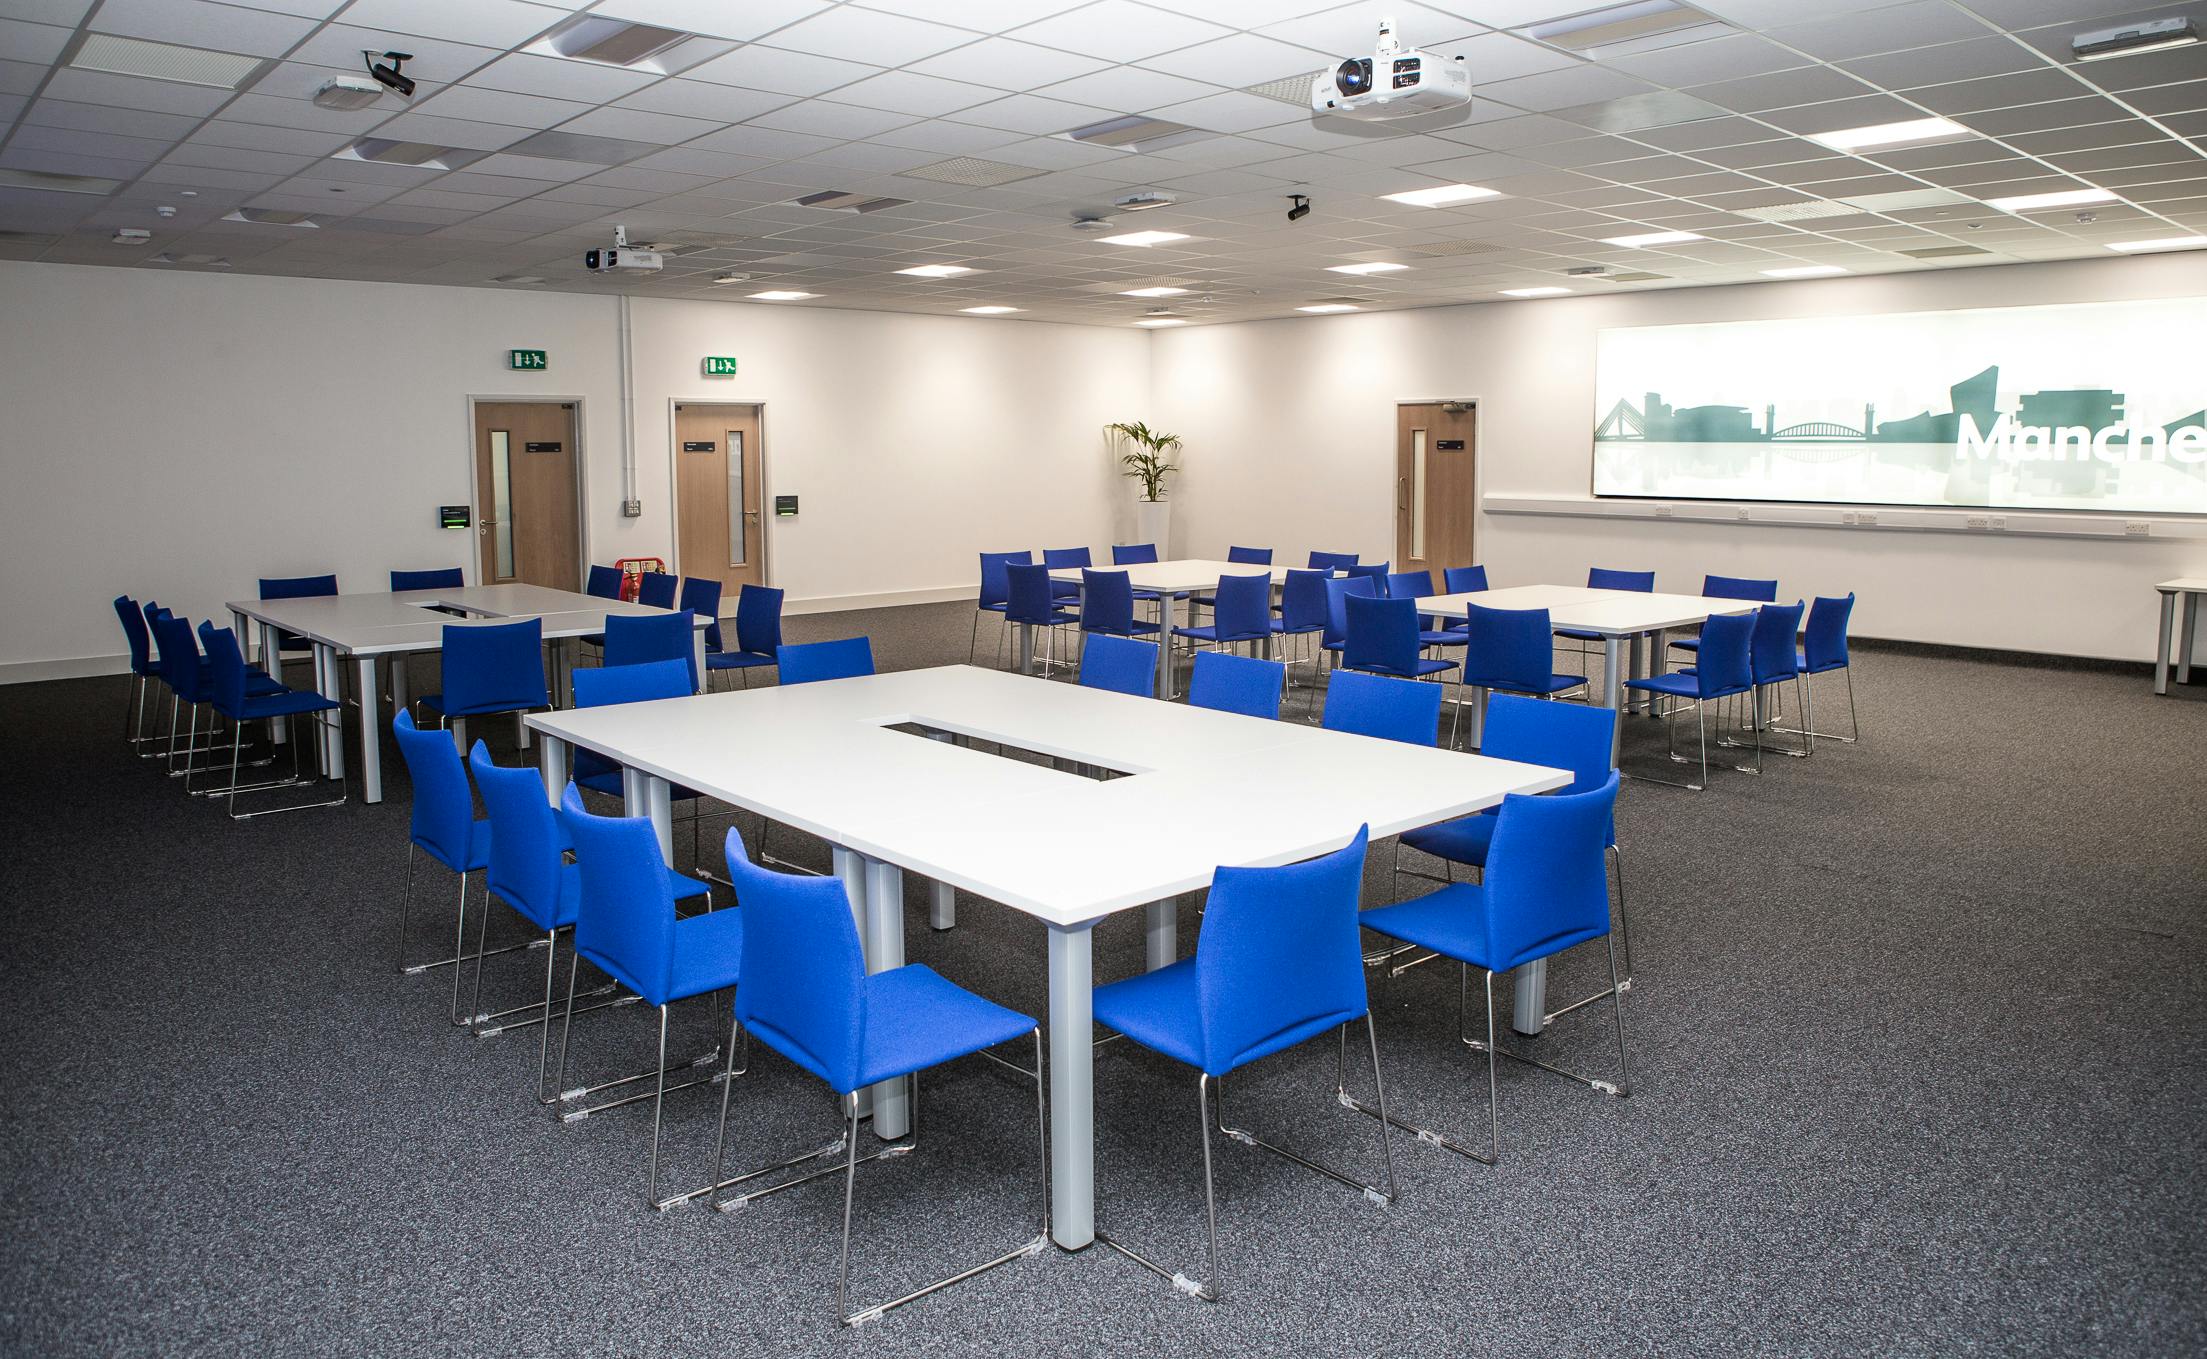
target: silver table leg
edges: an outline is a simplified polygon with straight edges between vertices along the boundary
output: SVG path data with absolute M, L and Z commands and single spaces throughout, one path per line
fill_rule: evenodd
M 282 681 L 282 656 L 278 629 L 273 624 L 264 622 L 259 625 L 260 633 L 260 663 L 265 672 L 273 678 Z M 271 739 L 276 744 L 286 743 L 289 738 L 289 719 L 280 717 L 270 721 Z
M 905 965 L 902 872 L 897 866 L 868 858 L 863 860 L 866 885 L 862 939 L 869 976 Z M 884 1141 L 903 1137 L 910 1131 L 911 1077 L 899 1077 L 872 1087 L 873 1132 Z
M 1483 729 L 1489 689 L 1473 685 L 1468 703 L 1468 735 L 1465 742 L 1468 749 L 1480 749 L 1483 745 Z M 1459 703 L 1465 702 L 1459 685 Z
M 947 883 L 936 881 L 930 883 L 929 924 L 934 931 L 945 931 L 955 928 L 956 920 L 955 889 Z M 955 743 L 953 734 L 946 731 L 929 731 L 929 737 L 940 742 Z
M 1048 960 L 1049 992 L 1048 1008 L 1052 1238 L 1064 1249 L 1079 1250 L 1094 1242 L 1094 1137 L 1092 1015 L 1092 925 L 1054 926 L 1049 927 Z
M 2199 594 L 2187 590 L 2184 594 L 2181 615 L 2181 628 L 2177 646 L 2178 656 L 2176 680 L 2179 685 L 2190 684 L 2196 631 Z
M 1511 1022 L 1513 1030 L 1523 1036 L 1536 1037 L 1543 1031 L 1547 974 L 1547 959 L 1543 958 L 1515 969 L 1513 1010 Z
M 2176 591 L 2162 591 L 2160 603 L 2160 617 L 2156 656 L 2153 692 L 2164 696 L 2168 691 L 2168 669 L 2171 656 L 2171 646 L 2175 620 Z
M 1146 970 L 1153 971 L 1171 965 L 1178 957 L 1178 932 L 1179 901 L 1176 896 L 1149 903 L 1145 908 Z
M 866 906 L 869 888 L 865 857 L 840 846 L 831 846 L 831 861 L 833 874 L 843 886 L 856 931 L 863 950 L 868 936 L 868 920 Z M 858 1090 L 855 1095 L 859 1113 L 863 1118 L 872 1114 L 872 1091 L 871 1087 Z
M 375 656 L 356 657 L 356 685 L 359 709 L 358 720 L 363 802 L 378 803 L 382 800 L 380 774 L 380 722 L 376 678 L 377 662 Z
M 568 779 L 569 760 L 568 747 L 565 740 L 545 734 L 539 734 L 539 763 L 550 802 L 555 808 L 560 804 Z
M 325 771 L 330 778 L 342 778 L 344 774 L 344 752 L 341 719 L 343 690 L 342 666 L 333 648 L 316 642 L 314 650 L 316 688 L 323 697 L 340 704 L 338 722 L 317 722 L 313 724 L 321 737 Z M 372 689 L 372 670 L 369 683 Z
M 671 825 L 671 788 L 666 780 L 631 767 L 623 766 L 624 813 L 629 817 L 648 816 L 656 832 L 664 860 L 671 866 L 674 860 Z
M 1030 675 L 1035 674 L 1033 659 L 1034 625 L 1030 623 L 1021 623 L 1017 634 L 1018 666 L 1019 674 Z
M 709 677 L 704 627 L 694 627 L 693 632 L 693 659 L 697 681 L 696 693 L 706 692 L 706 682 Z
M 1614 635 L 1604 637 L 1604 702 L 1611 708 L 1617 719 L 1613 734 L 1611 765 L 1615 768 L 1620 758 L 1624 692 L 1620 678 L 1623 638 Z
M 1171 639 L 1176 614 L 1174 596 L 1169 592 L 1159 591 L 1158 671 L 1157 684 L 1158 697 L 1168 701 L 1173 697 L 1172 684 Z
M 1667 672 L 1668 656 L 1668 642 L 1667 631 L 1658 629 L 1649 637 L 1648 678 L 1660 677 Z M 1641 709 L 1648 718 L 1658 718 L 1659 710 L 1655 695 L 1651 692 L 1642 702 Z

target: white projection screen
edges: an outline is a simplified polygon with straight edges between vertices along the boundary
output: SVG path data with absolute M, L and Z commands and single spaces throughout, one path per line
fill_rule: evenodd
M 1593 483 L 1596 496 L 2207 514 L 2207 297 L 1606 329 L 1598 334 Z

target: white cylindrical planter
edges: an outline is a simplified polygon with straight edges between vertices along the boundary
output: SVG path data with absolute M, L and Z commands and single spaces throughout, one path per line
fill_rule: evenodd
M 1161 559 L 1171 560 L 1169 540 L 1171 506 L 1169 500 L 1150 501 L 1138 497 L 1135 502 L 1135 541 L 1154 544 Z

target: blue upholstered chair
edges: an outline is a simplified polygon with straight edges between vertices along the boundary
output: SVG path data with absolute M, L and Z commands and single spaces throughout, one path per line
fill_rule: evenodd
M 616 600 L 622 598 L 623 571 L 615 566 L 593 564 L 588 567 L 585 593 L 596 598 Z
M 1187 698 L 1191 705 L 1271 720 L 1278 719 L 1287 667 L 1281 662 L 1269 659 L 1245 657 L 1223 652 L 1201 652 L 1196 655 Z
M 1044 673 L 1066 663 L 1058 658 L 1060 629 L 1078 624 L 1078 616 L 1060 607 L 1048 566 L 1015 564 L 1007 567 L 1008 582 L 1007 627 L 1038 627 L 1044 629 Z M 1079 586 L 1071 586 L 1072 593 L 1078 594 Z M 1021 658 L 1023 665 L 1031 657 Z
M 1223 1078 L 1265 1057 L 1336 1032 L 1345 1053 L 1349 1024 L 1366 1023 L 1380 1110 L 1387 1108 L 1375 1027 L 1369 1008 L 1357 929 L 1357 905 L 1369 831 L 1361 826 L 1345 848 L 1301 863 L 1271 868 L 1219 867 L 1214 874 L 1194 956 L 1095 989 L 1093 1003 L 1096 1022 L 1198 1072 L 1196 1091 L 1204 1155 L 1208 1269 L 1196 1295 L 1215 1302 L 1222 1293 L 1211 1155 L 1213 1085 L 1217 1085 L 1217 1127 L 1238 1142 L 1267 1150 L 1336 1180 L 1383 1206 L 1395 1201 L 1396 1183 L 1387 1119 L 1381 1123 L 1385 1188 L 1324 1166 L 1227 1124 Z M 1183 1278 L 1099 1230 L 1096 1238 L 1178 1285 Z M 1351 1102 L 1337 1070 L 1337 1102 Z
M 1669 697 L 1674 702 L 1663 715 L 1666 722 L 1666 753 L 1671 761 L 1685 764 L 1687 759 L 1676 751 L 1675 716 L 1686 701 L 1694 703 L 1700 745 L 1701 783 L 1690 783 L 1633 773 L 1635 778 L 1701 791 L 1708 782 L 1707 744 L 1707 709 L 1710 702 L 1746 693 L 1751 686 L 1750 645 L 1755 622 L 1752 614 L 1714 615 L 1703 624 L 1696 666 L 1689 669 L 1625 681 L 1625 689 Z
M 1314 550 L 1309 553 L 1308 564 L 1310 569 L 1331 571 L 1343 569 L 1357 565 L 1359 553 L 1342 553 Z
M 1853 744 L 1859 739 L 1847 630 L 1855 595 L 1851 593 L 1844 597 L 1817 597 L 1810 607 L 1798 657 L 1798 667 L 1803 677 L 1802 690 L 1803 719 L 1800 728 L 1774 727 L 1778 731 Z M 1812 676 L 1835 671 L 1844 672 L 1850 711 L 1850 734 L 1843 736 L 1814 730 Z
M 1157 644 L 1107 633 L 1100 633 L 1086 639 L 1079 662 L 1078 683 L 1085 687 L 1102 689 L 1138 697 L 1155 697 L 1158 666 Z
M 1322 723 L 1326 729 L 1426 746 L 1436 744 L 1443 690 L 1436 684 L 1348 670 L 1336 670 L 1329 681 Z
M 336 596 L 339 592 L 336 574 L 288 578 L 258 578 L 259 598 L 263 601 L 291 598 L 310 598 Z M 277 634 L 280 652 L 301 653 L 312 651 L 312 643 L 306 638 L 279 628 Z M 279 669 L 277 657 L 262 656 L 260 665 L 272 675 L 278 674 Z
M 1775 603 L 1778 583 L 1776 579 L 1737 578 L 1715 575 L 1706 575 L 1701 593 L 1703 597 L 1763 603 Z M 1670 649 L 1692 652 L 1698 649 L 1698 638 L 1682 638 L 1669 642 Z
M 465 585 L 463 568 L 451 567 L 425 570 L 391 570 L 389 576 L 391 592 L 397 592 L 431 589 L 461 589 Z
M 419 730 L 410 714 L 401 712 L 393 721 L 394 735 L 411 783 L 412 798 L 406 880 L 399 914 L 395 963 L 397 972 L 410 976 L 441 966 L 455 966 L 452 1017 L 458 1024 L 458 963 L 463 945 L 469 874 L 485 871 L 489 860 L 490 822 L 476 817 L 466 771 L 452 741 L 442 732 Z M 413 965 L 404 960 L 417 853 L 455 873 L 459 889 L 453 956 Z
M 689 666 L 681 659 L 659 659 L 577 670 L 574 675 L 574 706 L 579 709 L 689 697 Z M 618 798 L 626 797 L 622 766 L 585 746 L 574 747 L 569 777 L 580 788 Z M 701 845 L 702 793 L 679 784 L 669 786 L 669 802 L 691 804 L 692 868 L 702 877 L 710 877 Z M 701 882 L 683 879 L 689 885 L 675 894 L 678 902 L 704 896 L 709 909 L 709 889 Z
M 979 553 L 980 581 L 975 614 L 969 638 L 969 665 L 977 656 L 978 625 L 984 616 L 993 615 L 1003 620 L 1009 603 L 1009 581 L 1007 569 L 1010 565 L 1028 565 L 1032 563 L 1032 551 Z M 1000 631 L 998 649 L 1000 665 L 1003 638 Z
M 1405 1120 L 1395 1124 L 1427 1141 L 1491 1166 L 1498 1160 L 1499 1124 L 1496 1055 L 1507 1056 L 1622 1099 L 1630 1094 L 1620 987 L 1610 917 L 1605 856 L 1619 778 L 1611 771 L 1597 788 L 1583 793 L 1507 797 L 1498 813 L 1481 884 L 1453 884 L 1411 901 L 1363 912 L 1364 928 L 1459 962 L 1458 1037 L 1487 1056 L 1490 1111 L 1488 1147 L 1484 1150 Z M 1619 1063 L 1616 1081 L 1591 1077 L 1500 1047 L 1495 1038 L 1493 977 L 1598 938 L 1608 943 Z M 1464 971 L 1469 966 L 1485 973 L 1487 1034 L 1484 1044 L 1463 1034 Z M 1364 1111 L 1387 1120 L 1384 1109 Z
M 250 784 L 240 783 L 245 729 L 248 723 L 310 718 L 326 732 L 334 726 L 343 705 L 316 692 L 283 689 L 275 693 L 256 692 L 248 677 L 261 674 L 248 668 L 233 631 L 202 622 L 199 629 L 204 655 L 208 700 L 215 713 L 231 722 L 229 784 L 195 791 L 187 772 L 186 789 L 226 798 L 226 810 L 232 819 L 244 819 L 273 813 L 339 805 L 347 799 L 342 783 L 336 797 L 324 800 L 277 804 L 241 812 L 237 808 L 237 794 L 305 786 L 315 781 L 300 771 L 300 749 L 309 743 L 305 725 L 295 721 L 292 732 L 293 773 L 289 779 L 272 779 Z M 319 752 L 323 742 L 313 741 Z
M 1547 698 L 1578 689 L 1583 697 L 1587 681 L 1584 676 L 1553 672 L 1552 624 L 1547 609 L 1517 610 L 1493 609 L 1474 604 L 1467 607 L 1466 656 L 1460 684 L 1481 691 L 1472 701 L 1483 704 L 1487 692 L 1519 693 Z
M 1096 570 L 1083 568 L 1079 624 L 1084 635 L 1103 634 L 1122 638 L 1155 635 L 1159 630 L 1158 624 L 1137 620 L 1134 616 L 1135 595 L 1130 585 L 1128 573 L 1123 570 Z
M 737 644 L 735 649 L 710 651 L 707 656 L 708 688 L 712 673 L 722 670 L 737 670 L 747 687 L 751 669 L 776 665 L 781 644 L 781 621 L 784 593 L 783 589 L 746 583 L 739 589 L 735 627 Z
M 1051 572 L 1089 567 L 1093 565 L 1090 549 L 1084 546 L 1072 548 L 1044 549 L 1043 566 Z M 1078 595 L 1079 586 L 1072 581 L 1052 581 L 1052 598 L 1071 599 Z
M 641 615 L 609 615 L 606 619 L 602 664 L 608 668 L 619 668 L 666 660 L 681 661 L 690 673 L 690 693 L 698 692 L 700 678 L 696 672 L 695 619 L 691 612 L 686 609 L 668 613 Z
M 470 717 L 519 712 L 550 706 L 542 649 L 542 619 L 532 617 L 511 622 L 448 624 L 442 629 L 442 691 L 420 695 L 414 704 L 438 715 L 442 726 L 452 726 Z
M 638 579 L 637 602 L 650 607 L 664 609 L 673 609 L 676 603 L 679 581 L 673 574 L 659 571 L 643 572 Z
M 909 1142 L 860 1156 L 859 1091 L 1024 1038 L 1032 1045 L 1038 1074 L 1043 1067 L 1038 1021 L 995 1004 L 946 980 L 922 963 L 868 973 L 849 899 L 839 878 L 777 874 L 751 863 L 739 836 L 731 829 L 725 855 L 745 916 L 713 1179 L 705 1193 L 741 1185 L 838 1152 L 843 1152 L 843 1228 L 835 1314 L 847 1327 L 1042 1249 L 1048 1234 L 1046 1124 L 1040 1079 L 1036 1081 L 1041 1232 L 1008 1252 L 885 1302 L 853 1311 L 849 1301 L 851 1227 L 857 1163 L 911 1150 Z M 738 1036 L 751 1036 L 827 1085 L 838 1097 L 846 1120 L 840 1140 L 825 1149 L 734 1177 L 722 1177 Z M 724 1211 L 822 1176 L 815 1171 L 717 1203 Z
M 1222 576 L 1216 591 L 1211 624 L 1175 627 L 1172 634 L 1219 648 L 1245 643 L 1264 644 L 1272 637 L 1271 600 L 1271 575 L 1265 574 Z

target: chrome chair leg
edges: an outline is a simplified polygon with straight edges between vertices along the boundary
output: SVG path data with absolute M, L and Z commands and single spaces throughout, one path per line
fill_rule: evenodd
M 1383 1095 L 1378 1109 L 1363 1104 L 1344 1094 L 1340 1097 L 1344 1105 L 1413 1135 L 1417 1140 L 1489 1166 L 1498 1164 L 1499 1127 L 1498 1108 L 1498 1079 L 1494 1056 L 1493 974 L 1486 975 L 1486 1006 L 1488 1033 L 1488 1074 L 1490 1114 L 1489 1147 L 1484 1151 L 1438 1131 L 1397 1116 L 1386 1110 Z M 1468 968 L 1459 962 L 1458 1029 L 1461 1040 Z M 1374 1044 L 1376 1072 L 1376 1031 Z
M 1625 1063 L 1624 1032 L 1622 1013 L 1622 990 L 1618 985 L 1615 934 L 1604 935 L 1607 944 L 1612 980 L 1610 995 L 1614 1006 L 1620 1057 L 1619 1077 L 1615 1082 L 1586 1075 L 1544 1062 L 1496 1043 L 1493 1030 L 1491 1001 L 1492 975 L 1488 977 L 1489 1005 L 1489 1037 L 1484 1045 L 1460 1033 L 1460 1041 L 1476 1050 L 1483 1048 L 1493 1055 L 1500 1055 L 1583 1084 L 1596 1091 L 1620 1099 L 1630 1097 L 1629 1073 Z
M 1614 990 L 1631 990 L 1633 983 L 1629 937 L 1629 919 L 1626 907 L 1621 849 L 1613 844 L 1607 852 L 1615 872 L 1618 932 L 1621 936 L 1624 968 L 1621 980 L 1613 978 L 1613 989 L 1605 989 L 1549 1012 L 1542 1018 L 1544 1026 L 1563 1016 L 1611 996 Z

